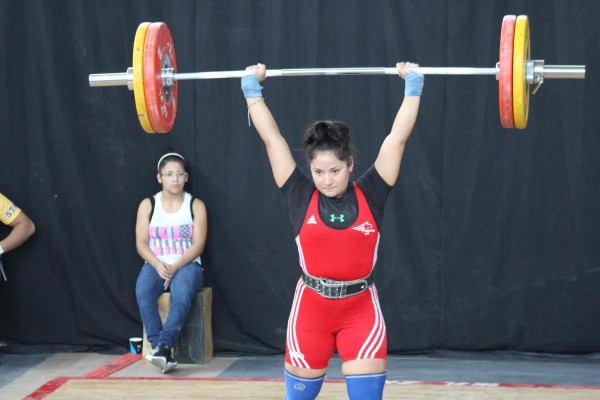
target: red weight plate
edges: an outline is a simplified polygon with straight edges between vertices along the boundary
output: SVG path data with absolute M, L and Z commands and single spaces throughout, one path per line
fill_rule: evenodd
M 147 30 L 144 45 L 143 65 L 144 89 L 147 110 L 151 125 L 157 133 L 165 133 L 170 131 L 174 125 L 177 108 L 177 81 L 171 86 L 163 85 L 162 76 L 162 68 L 173 68 L 176 74 L 177 70 L 175 52 L 174 46 L 171 34 L 166 24 L 161 22 L 151 23 Z
M 499 71 L 498 75 L 499 85 L 499 108 L 501 124 L 504 128 L 514 128 L 513 101 L 513 78 L 512 74 L 513 64 L 513 47 L 516 19 L 516 15 L 506 15 L 503 19 L 501 32 L 499 62 Z

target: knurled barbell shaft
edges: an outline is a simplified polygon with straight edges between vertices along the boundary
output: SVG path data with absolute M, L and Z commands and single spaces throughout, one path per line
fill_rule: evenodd
M 344 75 L 398 75 L 397 68 L 375 67 L 365 67 L 363 68 L 312 68 L 300 69 L 271 69 L 266 71 L 267 77 L 297 76 L 321 76 Z M 437 75 L 496 75 L 496 68 L 474 68 L 452 67 L 420 67 L 414 69 L 424 74 Z M 173 73 L 169 76 L 176 81 L 190 80 L 240 78 L 248 74 L 242 70 L 232 71 L 195 72 L 189 73 Z M 126 73 L 108 73 L 106 74 L 91 74 L 89 77 L 90 86 L 94 87 L 101 86 L 124 86 L 128 85 L 128 81 L 131 77 Z
M 267 77 L 292 76 L 320 76 L 343 75 L 398 75 L 397 68 L 375 67 L 365 67 L 363 68 L 347 68 L 281 69 L 267 70 Z M 414 69 L 426 75 L 492 75 L 496 76 L 498 72 L 497 68 L 446 67 L 419 67 Z M 566 65 L 544 65 L 542 74 L 544 78 L 555 79 L 585 79 L 585 65 L 570 66 Z M 233 71 L 196 72 L 188 73 L 172 73 L 169 77 L 177 81 L 190 80 L 234 78 L 240 78 L 248 73 L 245 70 Z M 122 73 L 89 74 L 89 83 L 91 87 L 114 86 L 126 86 L 131 83 L 132 74 Z
M 321 68 L 266 70 L 267 77 L 292 76 L 319 76 L 342 75 L 398 75 L 397 68 L 375 67 L 365 67 L 363 68 Z M 451 67 L 419 67 L 414 69 L 424 74 L 435 75 L 495 75 L 496 71 L 495 68 L 473 68 Z M 175 74 L 177 80 L 198 79 L 239 78 L 247 75 L 247 71 L 219 71 L 215 72 L 183 73 Z

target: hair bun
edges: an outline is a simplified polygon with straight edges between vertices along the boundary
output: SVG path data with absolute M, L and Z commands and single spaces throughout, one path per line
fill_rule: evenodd
M 314 156 L 315 152 L 320 151 L 333 151 L 340 160 L 349 161 L 353 156 L 353 149 L 350 143 L 349 130 L 345 123 L 340 121 L 334 121 L 322 120 L 313 123 L 305 132 L 304 139 L 304 148 L 309 162 Z
M 315 130 L 316 136 L 315 140 L 317 141 L 321 141 L 327 137 L 330 131 L 330 127 L 328 123 L 325 121 L 319 121 L 315 126 Z

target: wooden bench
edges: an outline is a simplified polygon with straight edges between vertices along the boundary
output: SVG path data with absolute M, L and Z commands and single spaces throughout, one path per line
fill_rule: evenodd
M 184 364 L 207 364 L 213 357 L 213 347 L 211 317 L 212 301 L 212 288 L 208 287 L 203 287 L 197 293 L 193 302 L 185 324 L 182 329 L 180 337 L 177 340 L 173 349 L 173 355 L 178 362 Z M 166 292 L 161 295 L 158 300 L 158 308 L 161 320 L 164 323 L 170 309 L 170 293 Z M 152 348 L 146 337 L 146 332 L 144 327 L 143 338 L 143 345 L 142 354 L 146 363 L 150 363 L 144 357 L 151 352 Z

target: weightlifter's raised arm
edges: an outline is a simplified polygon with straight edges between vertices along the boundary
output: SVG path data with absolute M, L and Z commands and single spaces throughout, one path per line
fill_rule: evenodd
M 241 83 L 243 92 L 246 99 L 248 110 L 253 123 L 261 138 L 265 144 L 275 181 L 278 187 L 282 187 L 297 166 L 288 145 L 286 141 L 281 134 L 275 120 L 267 106 L 262 95 L 262 88 L 259 83 L 266 79 L 266 67 L 262 64 L 257 64 L 246 68 L 248 75 L 243 77 Z
M 381 147 L 377 158 L 374 164 L 377 171 L 388 185 L 393 186 L 396 182 L 399 172 L 402 158 L 406 143 L 411 133 L 416 121 L 419 109 L 421 95 L 424 83 L 424 75 L 412 69 L 419 67 L 417 63 L 403 62 L 397 63 L 396 67 L 401 78 L 405 79 L 405 95 L 402 103 L 397 113 L 390 132 L 384 141 Z

